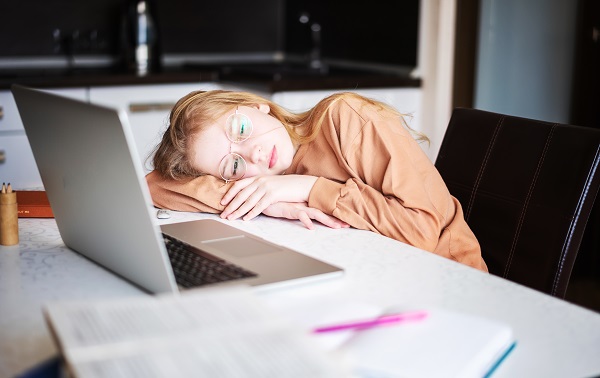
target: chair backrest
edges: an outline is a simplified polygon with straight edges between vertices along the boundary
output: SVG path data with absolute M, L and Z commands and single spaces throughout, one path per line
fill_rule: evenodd
M 588 218 L 600 184 L 599 162 L 600 158 L 600 130 L 589 128 L 545 122 L 472 109 L 456 108 L 453 113 L 435 164 L 451 192 L 462 204 L 466 220 L 480 242 L 483 256 L 491 273 L 563 299 Z

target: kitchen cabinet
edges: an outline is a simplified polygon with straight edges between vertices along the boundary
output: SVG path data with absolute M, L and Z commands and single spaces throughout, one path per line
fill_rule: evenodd
M 355 92 L 368 98 L 374 99 L 383 102 L 392 106 L 405 115 L 405 119 L 409 127 L 414 130 L 425 134 L 422 129 L 421 118 L 422 88 L 418 87 L 395 87 L 390 88 L 321 90 L 276 92 L 272 94 L 271 99 L 276 103 L 294 112 L 305 111 L 311 108 L 319 101 L 325 97 L 337 92 L 346 91 Z M 430 143 L 420 143 L 421 148 L 428 157 L 432 160 L 432 153 Z
M 0 181 L 8 183 L 10 182 L 12 187 L 16 189 L 31 188 L 41 188 L 43 184 L 20 117 L 17 107 L 11 92 L 8 90 L 0 90 Z M 47 91 L 71 98 L 87 101 L 87 89 L 83 88 L 57 88 L 55 89 L 46 89 Z
M 351 89 L 346 90 L 358 93 L 366 97 L 381 101 L 395 107 L 397 110 L 406 115 L 406 120 L 411 128 L 415 130 L 420 131 L 419 121 L 422 92 L 421 88 L 408 87 L 406 88 L 387 88 L 365 89 L 356 90 Z M 337 92 L 345 91 L 341 89 L 339 90 L 324 90 L 302 91 L 276 92 L 270 97 L 274 102 L 294 112 L 305 111 L 311 108 L 319 101 L 325 97 Z
M 168 125 L 168 118 L 171 109 L 178 99 L 195 90 L 211 90 L 220 88 L 216 83 L 205 83 L 165 84 L 89 87 L 89 102 L 123 110 L 127 114 L 128 125 L 132 130 L 136 144 L 137 153 L 146 173 L 152 170 L 151 160 L 154 148 L 159 142 Z

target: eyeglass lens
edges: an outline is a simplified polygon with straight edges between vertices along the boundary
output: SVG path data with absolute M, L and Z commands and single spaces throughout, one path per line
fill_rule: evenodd
M 241 142 L 249 138 L 253 131 L 253 126 L 252 122 L 249 117 L 243 114 L 239 113 L 236 112 L 228 117 L 226 123 L 226 132 L 227 136 L 232 142 L 237 143 Z
M 224 157 L 220 164 L 219 170 L 222 178 L 227 181 L 232 181 L 240 179 L 243 177 L 246 171 L 246 163 L 244 159 L 239 155 L 234 153 L 230 153 Z

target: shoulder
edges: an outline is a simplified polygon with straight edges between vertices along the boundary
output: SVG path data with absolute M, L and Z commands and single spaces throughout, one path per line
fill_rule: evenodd
M 333 131 L 339 135 L 355 135 L 360 132 L 364 126 L 368 121 L 368 119 L 364 118 L 361 109 L 363 105 L 361 100 L 357 98 L 345 96 L 340 96 L 330 103 L 325 110 L 322 126 L 322 128 L 326 130 L 328 129 Z
M 326 118 L 331 122 L 330 127 L 334 127 L 339 131 L 346 128 L 349 132 L 359 132 L 386 133 L 400 134 L 405 136 L 406 132 L 404 120 L 400 113 L 396 111 L 391 107 L 381 102 L 367 98 L 351 93 L 346 93 L 340 95 L 336 100 L 330 104 Z
M 376 121 L 384 118 L 395 117 L 389 110 L 385 108 L 377 102 L 371 100 L 355 94 L 341 94 L 337 101 L 332 103 L 328 110 L 332 118 L 352 118 L 363 123 L 366 123 L 370 121 Z

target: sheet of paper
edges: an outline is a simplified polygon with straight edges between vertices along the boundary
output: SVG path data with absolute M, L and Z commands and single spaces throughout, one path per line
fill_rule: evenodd
M 151 377 L 297 377 L 338 377 L 341 373 L 319 352 L 305 344 L 301 338 L 276 330 L 264 332 L 258 331 L 235 335 L 235 338 L 209 339 L 199 337 L 195 339 L 193 335 L 183 341 L 145 344 L 141 347 L 128 349 L 106 359 L 76 359 L 73 369 L 77 377 L 104 377 L 108 378 Z

